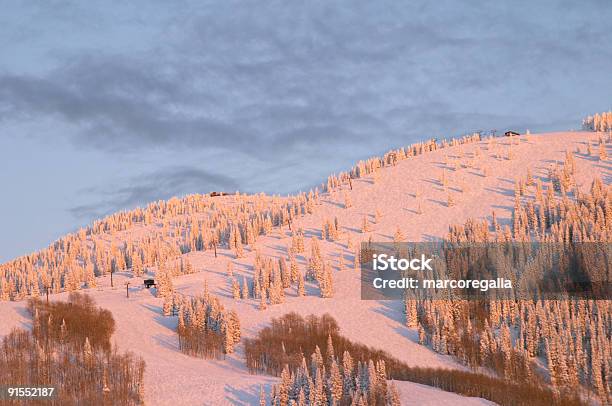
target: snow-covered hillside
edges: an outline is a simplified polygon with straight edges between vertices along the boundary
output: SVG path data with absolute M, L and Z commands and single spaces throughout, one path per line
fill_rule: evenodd
M 293 311 L 306 315 L 329 313 L 338 321 L 342 334 L 354 341 L 385 350 L 408 365 L 464 369 L 449 356 L 442 356 L 419 344 L 416 330 L 404 326 L 403 306 L 402 302 L 361 300 L 359 273 L 353 266 L 356 245 L 361 241 L 390 241 L 399 227 L 406 241 L 430 241 L 445 237 L 450 225 L 463 223 L 470 218 L 490 218 L 494 210 L 501 225 L 510 224 L 514 198 L 515 180 L 525 177 L 528 169 L 534 177 L 546 178 L 551 165 L 563 161 L 566 151 L 582 150 L 576 157 L 575 178 L 579 189 L 587 189 L 594 177 L 600 176 L 606 183 L 610 183 L 610 164 L 587 154 L 585 141 L 595 142 L 598 134 L 590 132 L 566 132 L 487 140 L 441 149 L 400 161 L 373 174 L 353 180 L 351 184 L 321 195 L 320 204 L 311 213 L 294 218 L 292 229 L 303 228 L 308 254 L 310 237 L 320 237 L 322 225 L 337 218 L 340 234 L 336 241 L 319 241 L 323 256 L 333 265 L 333 298 L 321 299 L 316 285 L 307 282 L 305 297 L 298 297 L 294 288 L 287 289 L 284 303 L 259 310 L 259 301 L 254 299 L 234 299 L 227 271 L 228 262 L 232 262 L 235 278 L 252 277 L 255 249 L 265 256 L 286 259 L 292 236 L 288 226 L 277 227 L 250 246 L 245 246 L 245 256 L 236 259 L 233 251 L 219 246 L 217 258 L 212 250 L 192 251 L 183 255 L 195 269 L 195 273 L 176 277 L 173 282 L 175 291 L 187 295 L 201 294 L 205 280 L 211 292 L 219 296 L 226 307 L 235 310 L 239 315 L 244 337 L 252 337 L 272 318 Z M 222 361 L 203 360 L 180 353 L 175 330 L 178 318 L 162 316 L 162 300 L 141 286 L 142 281 L 126 270 L 114 274 L 114 288 L 110 287 L 110 277 L 101 277 L 96 288 L 86 289 L 99 305 L 111 311 L 118 325 L 113 339 L 121 350 L 129 350 L 143 357 L 146 363 L 145 385 L 147 403 L 153 405 L 248 405 L 257 403 L 260 385 L 268 387 L 278 379 L 272 377 L 248 374 L 244 363 L 242 347 Z M 441 405 L 470 404 L 491 404 L 483 399 L 464 397 L 422 385 L 402 381 L 398 386 L 405 404 Z M 29 319 L 23 302 L 0 302 L 0 338 L 15 327 L 28 327 Z M 140 225 L 106 236 L 107 240 L 120 241 L 145 235 L 156 225 Z M 307 257 L 301 253 L 297 257 L 301 269 L 305 269 Z M 52 300 L 64 299 L 68 293 L 51 295 Z M 131 282 L 128 299 L 124 282 Z M 369 226 L 363 231 L 364 217 Z M 347 198 L 353 204 L 346 208 Z M 217 198 L 231 200 L 234 196 Z

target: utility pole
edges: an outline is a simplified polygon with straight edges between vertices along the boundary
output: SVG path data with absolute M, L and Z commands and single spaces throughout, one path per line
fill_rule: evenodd
M 113 276 L 114 270 L 112 266 L 110 271 L 111 283 L 111 288 L 114 287 L 113 280 Z
M 126 282 L 126 298 L 129 298 L 129 288 L 130 282 L 128 282 L 130 281 Z

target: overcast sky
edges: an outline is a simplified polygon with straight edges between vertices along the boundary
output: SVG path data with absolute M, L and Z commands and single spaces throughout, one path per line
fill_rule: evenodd
M 455 136 L 479 129 L 513 129 L 539 131 L 578 128 L 585 113 L 607 110 L 612 106 L 612 3 L 608 1 L 353 1 L 349 2 L 233 1 L 175 1 L 147 2 L 75 1 L 0 1 L 0 261 L 31 252 L 105 214 L 177 195 L 215 190 L 279 193 L 284 194 L 310 188 L 331 173 L 346 169 L 356 160 L 425 138 Z

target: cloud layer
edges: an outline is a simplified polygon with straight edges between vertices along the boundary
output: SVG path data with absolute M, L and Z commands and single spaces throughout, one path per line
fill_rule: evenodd
M 77 218 L 84 219 L 98 218 L 122 209 L 138 206 L 146 202 L 151 202 L 161 199 L 167 199 L 171 197 L 183 195 L 185 190 L 228 191 L 232 192 L 239 187 L 233 178 L 223 175 L 211 173 L 196 168 L 179 166 L 177 167 L 169 167 L 146 174 L 128 179 L 124 185 L 115 189 L 107 189 L 96 187 L 84 189 L 81 193 L 92 194 L 99 196 L 98 200 L 93 204 L 80 205 L 70 208 L 70 212 Z
M 546 92 L 563 93 L 566 87 L 558 83 L 563 77 L 604 66 L 610 61 L 609 31 L 590 16 L 592 9 L 577 17 L 556 2 L 507 6 L 482 1 L 458 8 L 450 2 L 400 4 L 380 2 L 353 2 L 342 7 L 320 2 L 299 5 L 285 2 L 229 2 L 215 2 L 173 14 L 160 29 L 165 41 L 152 43 L 143 50 L 111 52 L 101 49 L 68 52 L 55 67 L 38 75 L 5 72 L 0 77 L 0 118 L 25 117 L 32 120 L 45 115 L 70 124 L 76 143 L 105 150 L 124 151 L 155 147 L 174 148 L 214 148 L 239 151 L 264 160 L 279 153 L 290 154 L 305 148 L 316 150 L 329 142 L 367 143 L 374 135 L 393 143 L 406 134 L 429 129 L 446 132 L 462 126 L 467 132 L 481 115 L 495 117 L 501 125 L 531 116 L 514 104 L 523 103 Z M 487 93 L 491 98 L 505 96 L 514 101 L 498 100 L 499 110 L 486 103 Z M 491 125 L 493 120 L 484 120 L 483 125 Z M 457 97 L 469 103 L 458 103 Z

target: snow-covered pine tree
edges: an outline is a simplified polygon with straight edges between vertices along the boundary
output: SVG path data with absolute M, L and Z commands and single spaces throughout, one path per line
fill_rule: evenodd
M 339 404 L 342 398 L 343 392 L 343 382 L 339 367 L 337 362 L 334 357 L 331 362 L 329 378 L 329 383 L 330 401 L 334 404 Z
M 233 297 L 236 301 L 237 300 L 241 298 L 240 286 L 236 279 L 233 276 L 231 279 L 232 291 Z
M 304 296 L 305 296 L 305 283 L 304 278 L 301 272 L 298 272 L 297 289 L 297 295 L 301 297 Z
M 603 143 L 600 143 L 599 146 L 598 156 L 600 161 L 606 161 L 608 158 L 606 147 L 607 146 Z
M 370 231 L 369 224 L 367 217 L 364 215 L 362 218 L 361 231 L 362 233 L 366 233 Z

